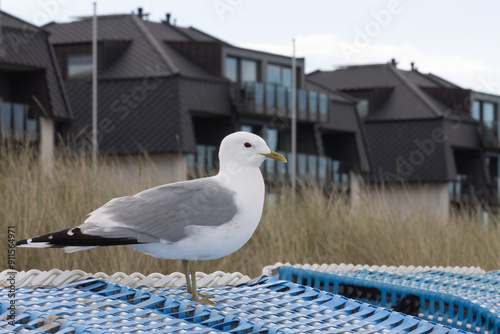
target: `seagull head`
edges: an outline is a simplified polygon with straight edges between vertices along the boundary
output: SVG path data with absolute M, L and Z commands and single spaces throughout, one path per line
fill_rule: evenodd
M 222 140 L 219 152 L 219 156 L 221 167 L 231 163 L 237 164 L 243 167 L 259 167 L 266 158 L 273 159 L 278 161 L 287 162 L 286 158 L 281 154 L 271 151 L 264 140 L 258 136 L 248 132 L 241 131 L 230 134 Z

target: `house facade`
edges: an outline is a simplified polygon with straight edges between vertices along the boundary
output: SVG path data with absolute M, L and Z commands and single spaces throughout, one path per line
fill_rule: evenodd
M 1 11 L 0 13 L 0 141 L 13 143 L 26 141 L 39 146 L 41 161 L 46 168 L 50 168 L 56 139 L 56 134 L 61 133 L 62 129 L 72 118 L 70 106 L 62 82 L 53 49 L 49 42 L 49 34 L 44 30 Z
M 137 173 L 129 157 L 145 153 L 166 173 L 166 182 L 215 173 L 217 160 L 218 145 L 227 134 L 240 130 L 254 132 L 264 137 L 272 150 L 282 153 L 290 160 L 292 85 L 291 58 L 237 47 L 191 27 L 180 27 L 171 23 L 169 14 L 163 22 L 147 21 L 140 10 L 137 14 L 98 16 L 98 52 L 99 150 L 103 155 L 112 154 L 123 158 L 130 173 Z M 304 59 L 297 59 L 297 174 L 302 181 L 322 184 L 331 189 L 349 190 L 358 183 L 361 175 L 369 173 L 371 164 L 362 126 L 356 111 L 356 100 L 331 88 L 315 86 L 307 81 L 304 71 Z M 55 51 L 74 116 L 68 130 L 76 147 L 85 150 L 91 143 L 91 77 L 92 73 L 91 38 L 92 18 L 83 18 L 78 21 L 60 24 L 52 23 L 43 27 L 51 34 L 50 39 Z M 264 177 L 268 183 L 289 182 L 291 164 L 278 164 L 268 161 L 263 167 Z
M 370 177 L 370 184 L 384 187 L 382 198 L 391 206 L 406 211 L 416 207 L 446 216 L 450 204 L 460 207 L 479 202 L 487 206 L 497 204 L 498 164 L 498 97 L 463 89 L 435 75 L 422 73 L 412 66 L 412 70 L 399 70 L 394 60 L 387 64 L 350 66 L 333 71 L 317 71 L 308 75 L 308 80 L 343 92 L 359 99 L 358 112 L 363 121 L 369 148 L 373 158 L 373 171 Z

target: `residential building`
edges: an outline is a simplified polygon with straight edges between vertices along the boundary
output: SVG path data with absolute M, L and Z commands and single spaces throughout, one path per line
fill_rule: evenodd
M 50 168 L 57 133 L 61 133 L 64 124 L 71 120 L 71 112 L 65 93 L 53 50 L 48 40 L 49 34 L 44 30 L 3 12 L 0 12 L 0 138 L 1 142 L 16 142 L 27 141 L 40 147 L 40 156 L 45 167 Z
M 421 73 L 413 65 L 411 70 L 400 70 L 394 60 L 387 64 L 348 66 L 332 71 L 316 71 L 307 76 L 308 81 L 343 92 L 360 100 L 358 111 L 363 120 L 367 141 L 373 160 L 373 172 L 370 178 L 371 184 L 384 185 L 383 197 L 390 207 L 399 207 L 403 212 L 415 207 L 446 216 L 450 202 L 456 206 L 468 205 L 478 200 L 486 204 L 496 203 L 496 192 L 492 187 L 492 180 L 498 180 L 498 97 L 463 89 L 435 75 Z
M 140 9 L 137 14 L 98 16 L 98 53 L 99 149 L 102 154 L 115 154 L 121 157 L 128 157 L 147 152 L 160 169 L 166 172 L 171 180 L 195 176 L 215 173 L 218 147 L 222 138 L 233 131 L 242 130 L 258 133 L 264 137 L 272 149 L 285 154 L 290 159 L 290 119 L 292 100 L 292 77 L 291 58 L 237 47 L 191 27 L 180 27 L 172 24 L 168 13 L 164 22 L 150 22 Z M 370 160 L 361 123 L 356 111 L 356 100 L 330 88 L 317 87 L 307 81 L 304 72 L 304 59 L 297 59 L 297 108 L 298 140 L 297 174 L 305 182 L 311 181 L 323 184 L 332 189 L 348 189 L 359 182 L 359 175 L 369 173 Z M 55 50 L 74 115 L 69 131 L 77 147 L 84 149 L 90 144 L 91 130 L 91 77 L 92 71 L 91 18 L 83 18 L 74 22 L 58 24 L 52 23 L 43 27 L 51 33 L 50 40 Z M 290 164 L 277 164 L 270 160 L 262 167 L 267 182 L 288 182 L 290 175 Z

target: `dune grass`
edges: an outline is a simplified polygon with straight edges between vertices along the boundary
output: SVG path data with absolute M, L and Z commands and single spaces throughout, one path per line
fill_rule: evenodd
M 354 215 L 345 195 L 325 195 L 321 188 L 303 187 L 294 201 L 289 190 L 285 187 L 275 190 L 273 200 L 266 203 L 261 223 L 251 240 L 239 251 L 225 258 L 198 263 L 198 271 L 210 272 L 220 270 L 230 272 L 238 271 L 253 277 L 260 275 L 263 266 L 278 262 L 305 263 L 346 263 L 378 265 L 478 266 L 486 270 L 500 269 L 500 226 L 492 221 L 487 227 L 481 224 L 477 216 L 468 212 L 451 213 L 447 222 L 438 221 L 416 210 L 404 218 L 385 209 L 370 204 L 369 198 L 364 198 Z M 56 159 L 53 172 L 50 176 L 42 172 L 35 153 L 29 148 L 8 149 L 0 148 L 0 237 L 1 243 L 0 270 L 7 269 L 7 226 L 16 225 L 16 236 L 18 240 L 81 224 L 89 212 L 115 197 L 133 194 L 143 189 L 160 184 L 161 178 L 153 173 L 139 175 L 133 180 L 115 172 L 113 161 L 100 164 L 96 176 L 92 171 L 90 162 L 86 156 L 63 154 Z M 140 272 L 146 275 L 155 272 L 166 274 L 182 270 L 181 262 L 173 260 L 159 260 L 123 246 L 99 248 L 68 254 L 58 249 L 36 249 L 18 248 L 16 252 L 16 270 L 80 269 L 89 272 L 104 272 L 110 274 L 119 271 L 127 273 Z M 144 165 L 149 162 L 144 156 Z

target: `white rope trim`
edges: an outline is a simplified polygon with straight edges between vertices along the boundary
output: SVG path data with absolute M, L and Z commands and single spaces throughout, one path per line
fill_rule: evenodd
M 473 275 L 484 274 L 487 272 L 479 267 L 453 267 L 449 266 L 445 267 L 439 266 L 440 267 L 435 266 L 431 267 L 427 266 L 398 266 L 400 267 L 392 266 L 370 266 L 366 265 L 340 264 L 294 264 L 277 262 L 276 264 L 267 266 L 263 268 L 263 275 L 268 276 L 277 276 L 277 271 L 280 266 L 290 266 L 296 268 L 305 269 L 328 273 L 347 273 L 362 270 L 385 272 L 407 274 L 418 273 L 431 270 L 435 270 L 459 274 Z
M 186 282 L 184 274 L 177 272 L 166 275 L 158 273 L 154 273 L 147 276 L 137 272 L 130 275 L 120 272 L 110 275 L 100 272 L 94 274 L 85 272 L 81 270 L 63 271 L 58 269 L 54 269 L 47 271 L 42 271 L 33 269 L 26 272 L 22 271 L 19 272 L 7 270 L 0 272 L 0 287 L 10 286 L 12 282 L 7 280 L 12 277 L 12 273 L 15 273 L 15 287 L 22 287 L 49 286 L 59 286 L 71 283 L 75 281 L 93 277 L 97 279 L 102 279 L 114 284 L 118 284 L 135 288 L 142 286 L 157 288 L 171 287 L 175 288 L 185 286 Z M 230 285 L 232 286 L 247 283 L 251 278 L 238 272 L 232 273 L 226 273 L 221 271 L 217 271 L 210 274 L 199 272 L 195 273 L 198 287 L 216 287 Z

